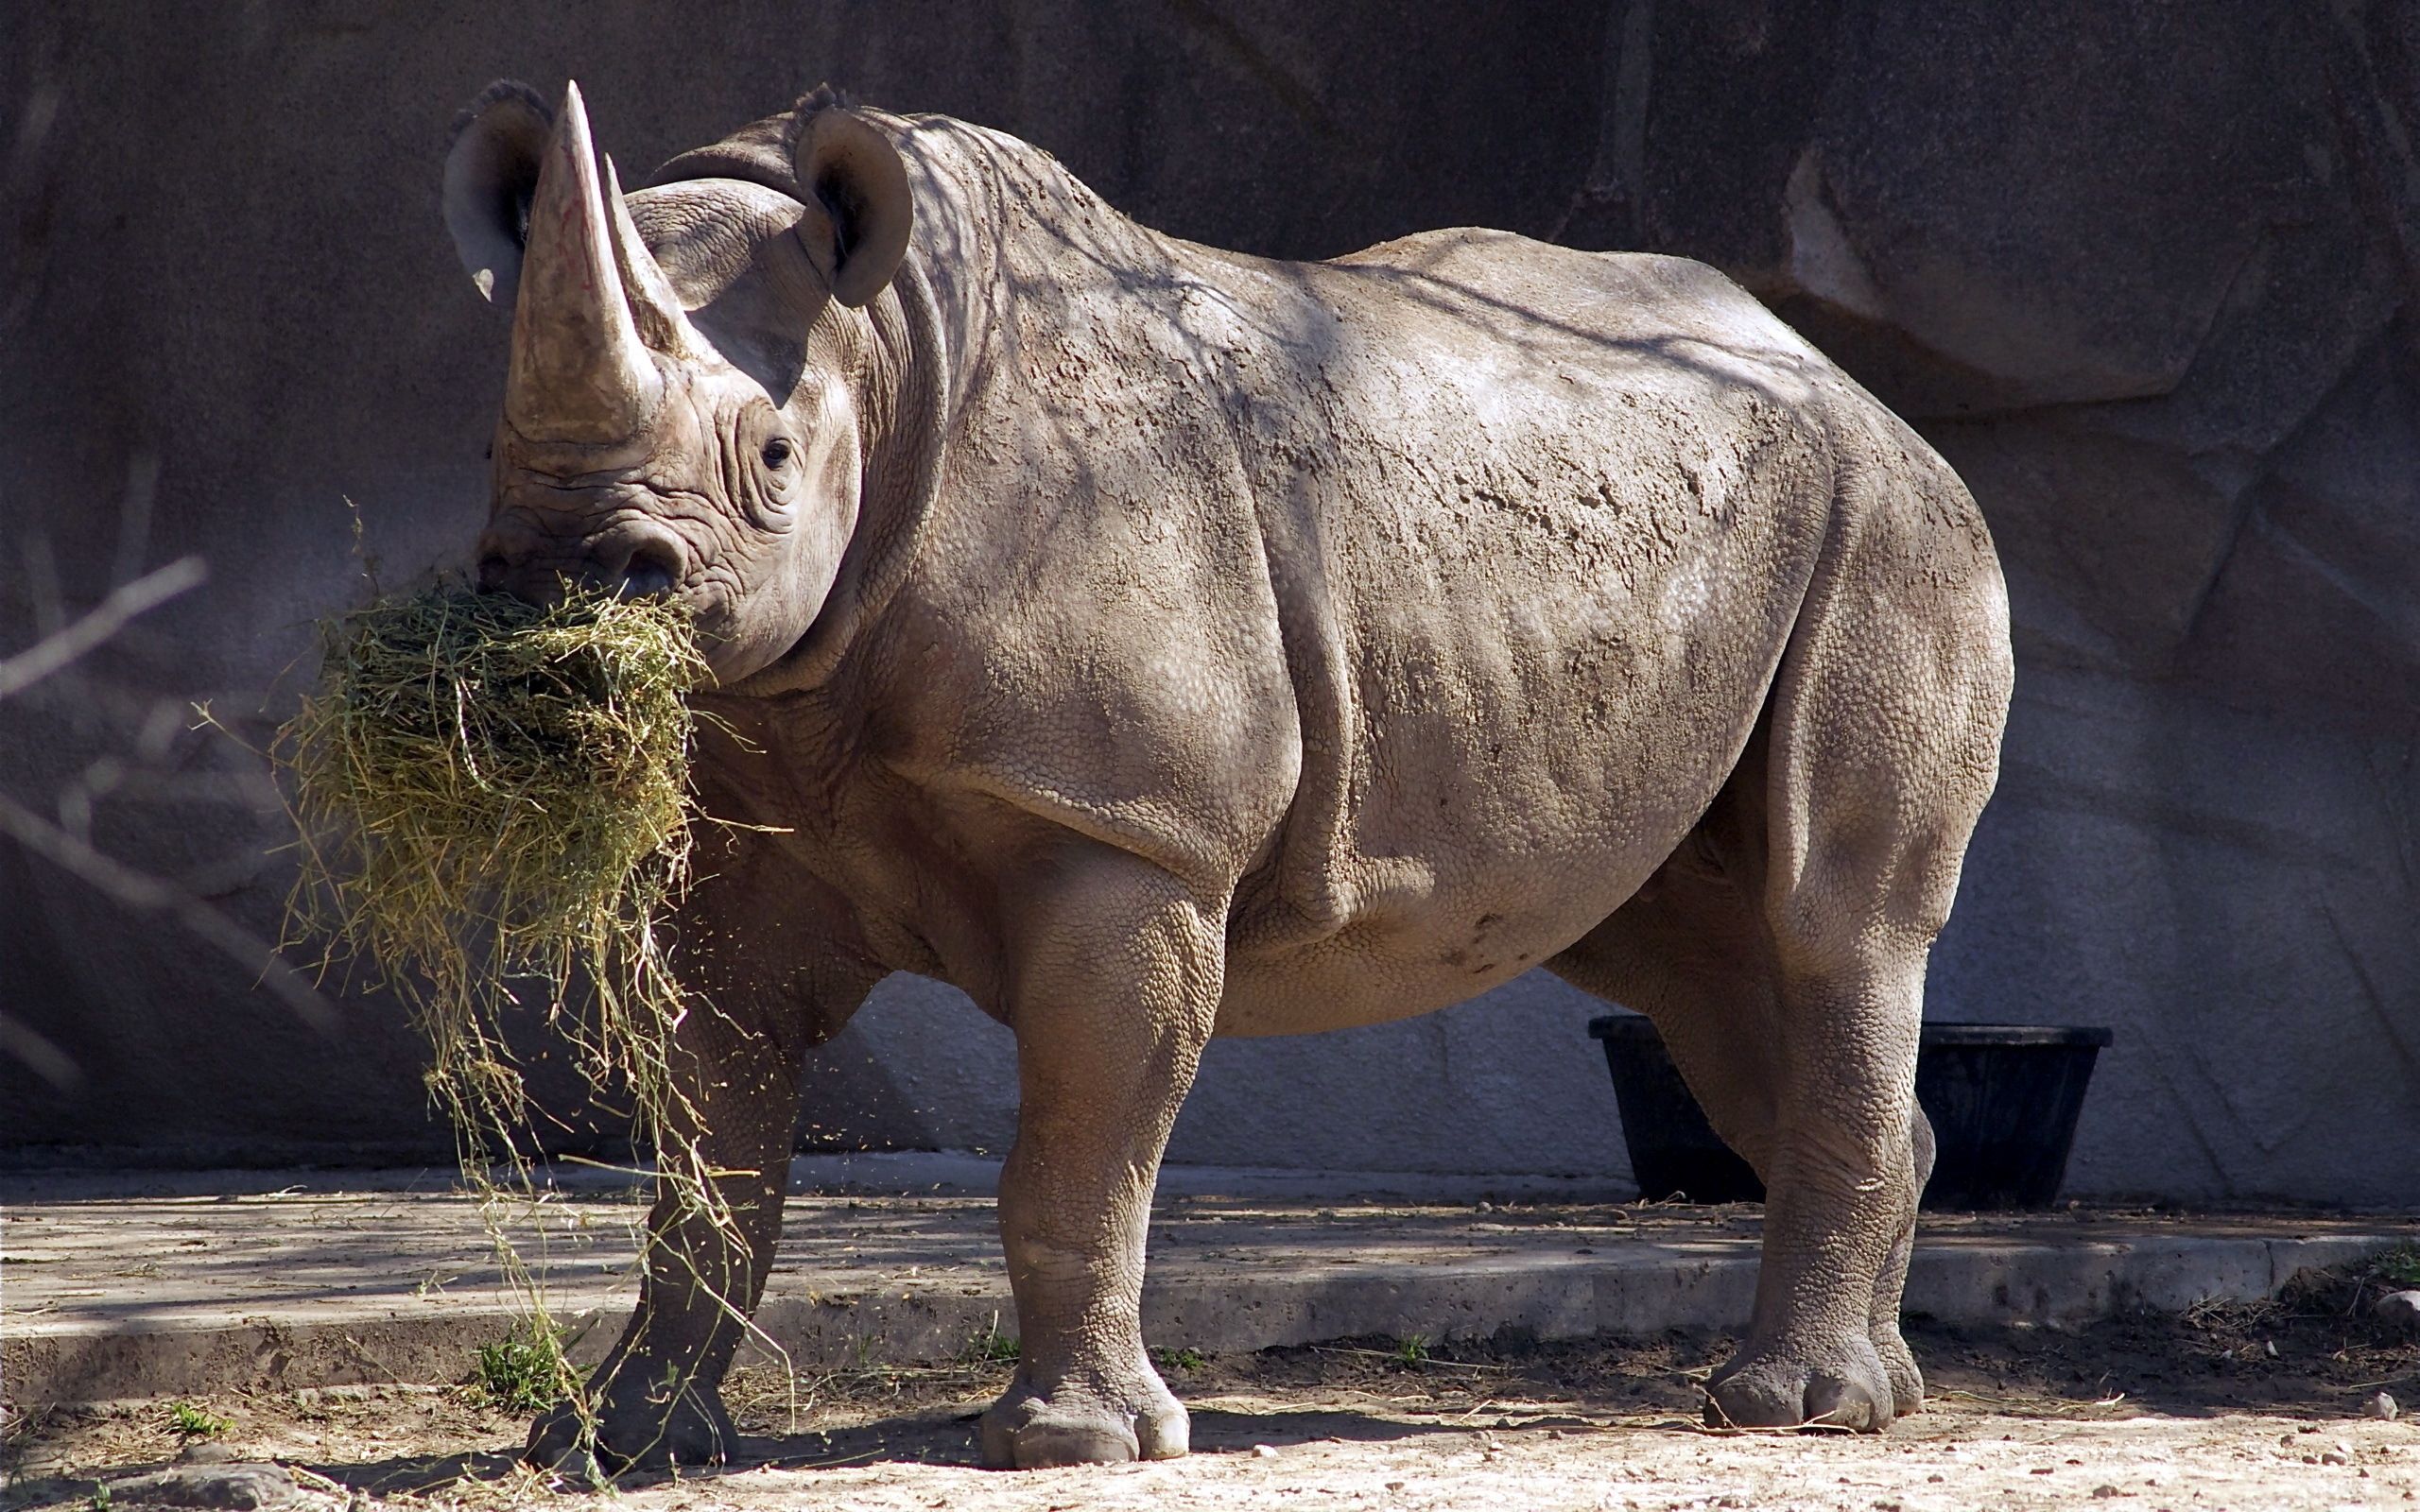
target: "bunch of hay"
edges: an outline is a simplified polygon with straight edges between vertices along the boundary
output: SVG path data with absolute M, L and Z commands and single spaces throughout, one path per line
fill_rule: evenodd
M 301 935 L 327 939 L 329 957 L 363 961 L 409 1004 L 433 1050 L 427 1086 L 456 1127 L 465 1185 L 478 1196 L 497 1259 L 525 1309 L 526 1396 L 567 1400 L 592 1443 L 594 1385 L 568 1363 L 544 1298 L 543 1255 L 526 1260 L 508 1232 L 513 1200 L 493 1177 L 501 1162 L 513 1191 L 533 1197 L 528 1099 L 506 1041 L 505 1016 L 524 1005 L 513 987 L 540 990 L 547 1028 L 569 1044 L 591 1090 L 630 1096 L 637 1138 L 652 1145 L 660 1188 L 738 1244 L 735 1220 L 674 1068 L 674 1036 L 686 1010 L 657 927 L 687 883 L 695 806 L 687 775 L 693 717 L 683 695 L 709 679 L 687 611 L 668 600 L 576 593 L 544 609 L 502 596 L 442 588 L 379 603 L 324 624 L 321 682 L 273 744 L 303 841 L 290 922 Z M 725 1299 L 751 1335 L 782 1352 Z
M 668 600 L 575 593 L 551 608 L 444 587 L 378 603 L 324 624 L 321 684 L 283 729 L 272 752 L 287 778 L 303 843 L 292 917 L 301 931 L 328 940 L 331 954 L 366 962 L 411 1005 L 434 1052 L 427 1083 L 463 1139 L 466 1170 L 501 1153 L 519 1165 L 529 1108 L 501 1027 L 519 986 L 539 988 L 549 1025 L 568 1039 L 592 1088 L 627 1087 L 647 1137 L 680 1125 L 666 1057 L 683 1006 L 656 927 L 687 881 L 693 803 L 686 773 L 692 716 L 683 696 L 706 676 L 687 612 Z

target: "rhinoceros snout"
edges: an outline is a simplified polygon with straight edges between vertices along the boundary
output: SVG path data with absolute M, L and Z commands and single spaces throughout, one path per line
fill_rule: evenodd
M 612 591 L 626 598 L 670 593 L 680 585 L 686 572 L 687 552 L 678 537 L 664 525 L 629 524 L 589 539 L 569 549 L 548 549 L 527 532 L 492 528 L 479 541 L 478 584 L 483 591 L 507 593 L 531 603 L 550 604 L 562 598 L 566 585 Z

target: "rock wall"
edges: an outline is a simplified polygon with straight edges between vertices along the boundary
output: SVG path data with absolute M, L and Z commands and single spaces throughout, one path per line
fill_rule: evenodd
M 1918 424 L 1975 487 L 2008 560 L 2021 671 L 2001 795 L 1984 820 L 1932 981 L 1936 1017 L 2114 1024 L 2072 1172 L 2083 1192 L 2407 1202 L 2420 1196 L 2420 940 L 2414 923 L 2415 693 L 2420 693 L 2420 12 L 2406 4 L 1919 0 L 1394 6 L 1365 0 L 1186 0 L 526 6 L 297 0 L 187 10 L 60 2 L 15 7 L 0 70 L 0 648 L 14 648 L 148 564 L 199 553 L 212 578 L 73 670 L 0 708 L 0 1141 L 182 1160 L 433 1155 L 409 1037 L 389 1007 L 330 983 L 326 1028 L 252 987 L 256 971 L 154 907 L 130 908 L 22 843 L 32 813 L 272 934 L 284 881 L 274 807 L 251 755 L 188 717 L 192 699 L 256 741 L 290 694 L 312 618 L 359 593 L 353 529 L 390 580 L 459 558 L 475 531 L 505 331 L 466 289 L 436 215 L 437 166 L 451 112 L 491 77 L 582 80 L 607 149 L 647 164 L 830 78 L 873 103 L 960 114 L 1041 142 L 1137 218 L 1179 234 L 1281 256 L 1323 256 L 1435 224 L 1491 224 L 1582 246 L 1685 252 L 1738 277 Z M 1216 1045 L 1174 1142 L 1177 1159 L 1358 1168 L 1606 1171 L 1624 1162 L 1582 997 L 1537 977 L 1431 1020 L 1317 1039 Z M 810 1075 L 812 1138 L 835 1143 L 1004 1145 L 1014 1115 L 1006 1034 L 933 985 L 895 978 Z

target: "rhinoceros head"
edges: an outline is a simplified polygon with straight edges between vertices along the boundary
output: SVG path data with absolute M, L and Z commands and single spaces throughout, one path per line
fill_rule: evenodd
M 794 192 L 729 177 L 687 179 L 625 197 L 610 159 L 599 163 L 576 84 L 553 113 L 525 86 L 497 84 L 481 95 L 459 126 L 444 176 L 445 218 L 476 287 L 513 318 L 505 401 L 494 440 L 492 515 L 479 545 L 481 586 L 543 600 L 568 583 L 682 596 L 696 611 L 716 675 L 727 687 L 773 663 L 806 632 L 829 593 L 857 522 L 863 449 L 858 402 L 873 356 L 869 323 L 845 316 L 888 285 L 906 249 L 911 215 L 906 173 L 896 149 L 868 119 L 834 103 L 798 118 Z

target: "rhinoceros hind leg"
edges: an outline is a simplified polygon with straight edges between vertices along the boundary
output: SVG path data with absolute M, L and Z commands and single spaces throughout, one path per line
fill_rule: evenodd
M 1915 1214 L 1911 1208 L 1903 1231 L 1878 1273 L 1868 1325 L 1869 1335 L 1883 1365 L 1891 1387 L 1894 1416 L 1905 1417 L 1920 1413 L 1926 1404 L 1923 1376 L 1899 1328 L 1900 1307 L 1915 1233 Z M 1935 1137 L 1922 1107 L 1912 1108 L 1913 1191 L 1919 1200 L 1931 1173 L 1935 1156 Z
M 1863 524 L 1821 568 L 1763 717 L 1731 781 L 1695 831 L 1632 901 L 1552 965 L 1577 984 L 1650 1014 L 1718 1132 L 1755 1167 L 1768 1191 L 1763 1256 L 1752 1325 L 1738 1354 L 1708 1383 L 1710 1420 L 1765 1427 L 1821 1421 L 1875 1431 L 1923 1403 L 1922 1378 L 1896 1325 L 1921 1187 L 1929 1171 L 1932 1141 L 1911 1094 L 1927 954 L 1948 911 L 1969 835 L 1992 785 L 2010 681 L 1997 573 L 1963 541 L 1917 541 L 1928 515 L 1887 478 L 1854 485 Z M 1963 498 L 1945 473 L 1932 481 L 1941 513 Z
M 1828 1354 L 1804 1348 L 1757 1351 L 1752 1344 L 1727 1363 L 1708 1383 L 1705 1419 L 1709 1425 L 1763 1428 L 1823 1426 L 1878 1432 L 1893 1419 L 1893 1394 L 1883 1364 L 1868 1339 L 1849 1335 L 1841 1352 Z
M 1762 1428 L 1818 1423 L 1875 1432 L 1922 1402 L 1922 1378 L 1897 1329 L 1899 1293 L 1912 1242 L 1917 1186 L 1911 1087 L 1922 975 L 1905 974 L 1896 991 L 1876 979 L 1848 984 L 1787 982 L 1782 992 L 1784 1059 L 1772 1131 L 1759 1166 L 1768 1189 L 1763 1256 L 1749 1335 L 1736 1355 L 1708 1382 L 1708 1422 Z
M 1717 1133 L 1775 1188 L 1785 1097 L 1806 1075 L 1784 1047 L 1788 995 L 1761 901 L 1766 868 L 1765 741 L 1761 733 L 1751 744 L 1737 772 L 1696 832 L 1621 910 L 1548 965 L 1578 987 L 1648 1014 Z M 1800 1278 L 1788 1299 L 1797 1316 L 1781 1331 L 1757 1331 L 1709 1384 L 1708 1420 L 1719 1425 L 1782 1427 L 1817 1422 L 1876 1430 L 1922 1402 L 1922 1377 L 1896 1327 L 1899 1290 L 1913 1235 L 1913 1205 L 1862 1222 L 1851 1203 L 1828 1210 L 1843 1264 Z M 1864 1049 L 1852 1043 L 1824 1057 L 1834 1065 L 1863 1058 Z M 1888 1091 L 1876 1097 L 1875 1115 L 1888 1122 Z M 1765 1280 L 1775 1274 L 1770 1240 Z M 1854 1251 L 1875 1257 L 1860 1265 Z
M 1818 569 L 1769 699 L 1761 740 L 1759 866 L 1748 888 L 1763 925 L 1773 1000 L 1771 1125 L 1755 1160 L 1768 1191 L 1763 1255 L 1750 1332 L 1737 1356 L 1709 1382 L 1709 1417 L 1754 1426 L 1825 1420 L 1873 1430 L 1923 1404 L 1922 1379 L 1896 1326 L 1921 1188 L 1930 1172 L 1933 1140 L 1912 1094 L 1927 957 L 1954 900 L 1968 842 L 1994 784 L 2012 681 L 2003 586 L 1970 501 L 1946 468 L 1921 465 L 1904 435 L 1876 435 L 1872 467 L 1853 461 L 1842 477 L 1840 530 Z
M 1716 1131 L 1756 1170 L 1768 1188 L 1765 1250 L 1754 1316 L 1747 1342 L 1708 1384 L 1710 1423 L 1778 1428 L 1814 1422 L 1875 1431 L 1923 1403 L 1922 1376 L 1898 1330 L 1898 1311 L 1930 1141 L 1910 1095 L 1922 970 L 1873 972 L 1857 987 L 1798 978 L 1763 909 L 1762 740 L 1696 834 L 1623 909 L 1550 965 L 1576 985 L 1649 1014 Z

